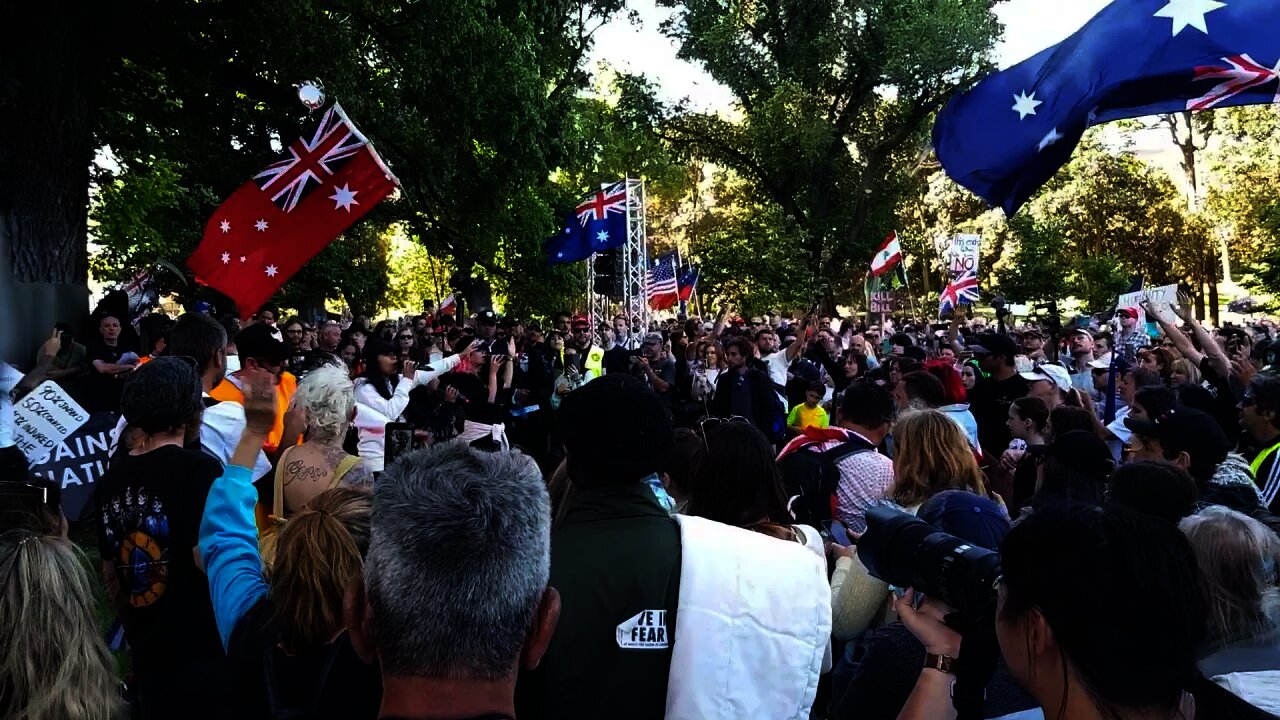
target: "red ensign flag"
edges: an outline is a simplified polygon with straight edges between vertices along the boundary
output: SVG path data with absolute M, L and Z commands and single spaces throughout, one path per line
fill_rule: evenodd
M 187 262 L 199 281 L 233 298 L 244 318 L 257 311 L 276 290 L 331 241 L 390 194 L 400 183 L 336 103 L 327 111 L 312 138 L 301 137 L 289 146 L 285 155 L 235 191 L 218 208 L 205 226 L 202 242 Z

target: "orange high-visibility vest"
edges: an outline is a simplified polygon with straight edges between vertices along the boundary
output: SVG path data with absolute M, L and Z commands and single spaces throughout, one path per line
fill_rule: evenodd
M 297 387 L 297 378 L 287 371 L 282 373 L 280 381 L 276 386 L 276 409 L 275 422 L 263 446 L 264 451 L 270 453 L 275 451 L 279 446 L 283 437 L 284 425 L 284 417 Z M 215 399 L 224 402 L 233 402 L 244 405 L 243 391 L 232 376 L 228 376 L 208 394 Z

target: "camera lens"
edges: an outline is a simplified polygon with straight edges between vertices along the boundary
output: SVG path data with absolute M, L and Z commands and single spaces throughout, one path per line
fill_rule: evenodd
M 898 587 L 912 587 L 951 606 L 955 610 L 966 613 L 979 613 L 994 607 L 996 589 L 1000 573 L 998 554 L 941 531 L 911 515 L 892 507 L 880 506 L 869 509 L 866 515 L 867 531 L 858 542 L 858 556 L 871 575 Z

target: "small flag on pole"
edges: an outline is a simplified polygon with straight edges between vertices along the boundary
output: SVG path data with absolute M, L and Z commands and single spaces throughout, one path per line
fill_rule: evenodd
M 674 252 L 669 252 L 656 258 L 648 273 L 648 285 L 646 293 L 650 306 L 659 310 L 670 308 L 679 301 L 679 287 L 676 275 L 676 256 Z
M 902 252 L 896 231 L 891 231 L 872 259 L 870 273 L 875 276 L 879 276 L 891 269 L 902 260 Z

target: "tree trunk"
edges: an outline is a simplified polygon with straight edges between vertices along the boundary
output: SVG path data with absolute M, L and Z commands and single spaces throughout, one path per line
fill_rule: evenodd
M 0 325 L 5 328 L 0 354 L 23 367 L 30 366 L 39 343 L 48 337 L 56 319 L 78 326 L 87 313 L 87 207 L 93 147 L 90 98 L 93 91 L 90 62 L 95 59 L 91 46 L 89 4 L 66 0 L 31 3 L 5 0 L 0 20 L 7 30 L 0 59 L 0 112 L 7 131 L 0 134 Z

